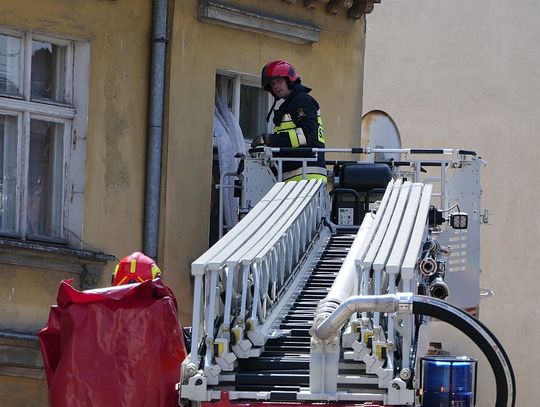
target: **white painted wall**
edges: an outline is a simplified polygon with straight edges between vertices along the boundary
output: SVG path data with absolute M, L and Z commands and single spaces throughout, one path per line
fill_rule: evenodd
M 482 228 L 482 269 L 481 286 L 495 290 L 495 297 L 481 302 L 481 319 L 496 335 L 510 356 L 517 379 L 517 407 L 537 406 L 540 398 L 540 315 L 539 310 L 540 218 L 537 210 L 540 200 L 540 183 L 537 177 L 537 157 L 540 145 L 540 2 L 529 0 L 506 2 L 498 0 L 453 1 L 431 0 L 384 0 L 367 19 L 364 95 L 364 113 L 373 109 L 382 109 L 394 118 L 400 131 L 404 147 L 458 147 L 477 150 L 488 163 L 483 173 L 483 206 L 490 210 L 490 224 Z M 465 336 L 448 329 L 436 328 L 435 339 L 443 340 L 447 349 L 460 354 L 479 355 Z M 495 398 L 493 380 L 487 360 L 480 360 L 478 407 L 493 407 Z

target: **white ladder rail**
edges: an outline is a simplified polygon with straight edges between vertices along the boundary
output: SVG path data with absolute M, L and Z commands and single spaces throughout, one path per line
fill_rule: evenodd
M 192 273 L 195 278 L 195 288 L 191 352 L 190 361 L 198 365 L 197 351 L 202 338 L 206 340 L 205 371 L 216 372 L 214 343 L 218 344 L 219 355 L 227 354 L 233 322 L 236 316 L 240 316 L 239 322 L 244 322 L 249 308 L 253 320 L 264 322 L 269 306 L 276 300 L 275 295 L 289 275 L 289 270 L 300 257 L 315 233 L 316 228 L 325 214 L 324 194 L 324 184 L 320 181 L 313 180 L 277 184 L 233 229 L 204 254 L 192 263 Z M 235 358 L 231 356 L 227 361 L 219 364 L 227 370 L 231 369 Z M 253 298 L 249 298 L 249 287 L 250 275 L 255 286 Z M 215 330 L 215 321 L 222 317 L 222 324 Z M 221 302 L 220 293 L 225 290 L 225 301 Z M 233 298 L 241 291 L 240 303 Z M 283 254 L 284 262 L 276 253 Z M 286 242 L 293 244 L 287 247 Z
M 310 187 L 304 193 L 299 202 L 288 217 L 277 223 L 270 234 L 271 238 L 266 241 L 261 241 L 248 252 L 241 262 L 245 263 L 258 264 L 264 271 L 265 275 L 272 276 L 276 280 L 270 282 L 275 285 L 276 291 L 281 289 L 290 276 L 290 272 L 285 265 L 285 261 L 281 261 L 276 252 L 286 253 L 289 247 L 286 242 L 291 241 L 301 241 L 296 257 L 305 251 L 307 244 L 316 234 L 318 223 L 311 220 L 320 220 L 317 210 L 320 197 L 319 190 L 323 189 L 321 183 L 314 180 Z M 257 334 L 250 330 L 248 334 L 254 345 L 262 346 L 274 320 L 265 317 L 257 327 Z M 277 267 L 273 271 L 272 266 Z M 285 258 L 289 257 L 285 254 Z
M 369 278 L 369 271 L 374 270 L 371 280 L 375 282 L 366 297 L 373 295 L 377 297 L 389 293 L 395 295 L 398 291 L 396 280 L 407 249 L 409 250 L 415 224 L 422 232 L 427 230 L 427 221 L 432 185 L 427 186 L 421 183 L 397 182 L 388 187 L 383 200 L 385 204 L 380 207 L 368 233 L 361 227 L 348 255 L 355 256 L 359 263 L 364 266 L 365 278 Z M 399 322 L 408 318 L 391 314 L 385 314 L 386 329 L 383 329 L 383 312 L 366 313 L 365 317 L 371 320 L 369 327 L 361 323 L 362 329 L 359 337 L 354 331 L 356 322 L 351 311 L 349 320 L 350 326 L 343 331 L 342 338 L 353 351 L 344 353 L 345 359 L 359 364 L 358 372 L 364 371 L 360 364 L 365 364 L 365 374 L 376 374 L 379 389 L 388 389 L 388 394 L 396 392 L 391 384 L 398 384 L 397 388 L 404 384 L 399 376 L 394 377 L 395 360 L 394 355 L 396 335 L 395 320 Z M 322 333 L 322 343 L 316 335 L 312 340 L 310 374 L 310 391 L 314 393 L 332 394 L 338 391 L 339 380 L 331 380 L 335 376 L 339 377 L 338 360 L 333 359 L 331 349 L 325 343 L 335 342 L 335 338 L 326 336 L 332 332 L 327 329 L 338 329 L 334 322 L 328 323 L 322 331 L 317 329 L 331 316 L 327 312 L 336 313 L 332 321 L 343 321 L 343 316 L 338 316 L 338 311 L 332 311 L 336 301 L 341 304 L 348 292 L 343 282 L 352 280 L 348 269 L 349 263 L 346 258 L 328 295 L 318 307 L 312 334 Z M 412 340 L 412 318 L 404 323 L 404 329 L 398 328 L 403 337 L 405 347 L 410 347 Z M 412 239 L 417 258 L 426 234 L 419 234 L 420 240 Z M 407 349 L 401 368 L 402 371 L 410 367 L 409 358 L 410 353 Z M 397 392 L 405 399 L 412 397 L 411 391 Z M 425 188 L 424 200 L 428 205 L 419 205 Z M 371 337 L 371 346 L 366 343 L 367 337 Z M 411 293 L 413 289 L 412 284 L 407 284 Z M 356 241 L 361 238 L 362 244 Z
M 262 225 L 251 235 L 250 239 L 246 242 L 235 252 L 230 254 L 225 261 L 227 265 L 230 269 L 237 269 L 241 267 L 244 272 L 248 270 L 246 266 L 252 267 L 252 274 L 255 278 L 256 285 L 253 303 L 256 305 L 264 294 L 270 280 L 268 275 L 260 272 L 259 268 L 264 268 L 264 262 L 258 262 L 256 270 L 253 267 L 253 251 L 260 246 L 260 242 L 264 242 L 271 238 L 276 232 L 288 213 L 294 209 L 295 202 L 302 198 L 302 193 L 308 186 L 308 181 L 301 181 L 296 184 L 291 183 L 291 187 L 295 187 L 287 197 L 280 202 L 275 202 L 275 205 L 270 205 L 267 209 L 272 212 L 266 223 Z M 246 287 L 243 287 L 242 298 L 242 304 L 247 299 L 246 292 Z M 255 305 L 252 309 L 252 318 L 256 318 L 257 308 Z M 268 258 L 263 260 L 268 262 Z M 240 316 L 245 318 L 245 315 Z
M 374 295 L 386 294 L 387 290 L 383 283 L 384 276 L 383 276 L 386 263 L 393 249 L 396 237 L 403 218 L 405 208 L 408 201 L 411 183 L 405 181 L 400 189 L 398 198 L 388 226 L 372 266 L 374 273 Z M 387 337 L 380 335 L 377 339 L 374 336 L 373 347 L 382 346 L 386 347 L 386 340 L 390 340 L 389 336 L 394 328 L 389 326 L 387 332 Z M 389 353 L 387 368 L 393 370 L 393 354 Z M 380 324 L 381 315 L 378 311 L 374 316 L 374 325 L 377 326 Z
M 361 273 L 364 281 L 369 281 L 369 275 L 379 247 L 384 237 L 398 198 L 402 183 L 401 178 L 400 180 L 395 181 L 392 188 L 388 203 L 386 207 L 381 220 L 377 227 L 375 235 L 365 256 L 361 264 Z M 369 292 L 366 284 L 362 293 L 364 295 L 375 294 L 375 292 Z
M 230 246 L 234 245 L 235 239 L 242 235 L 249 225 L 255 222 L 259 222 L 263 220 L 261 216 L 267 206 L 279 193 L 285 187 L 285 183 L 277 183 L 269 192 L 234 228 L 191 264 L 191 274 L 195 277 L 194 286 L 193 311 L 192 322 L 192 340 L 190 354 L 189 358 L 197 358 L 199 344 L 202 339 L 205 330 L 204 323 L 205 320 L 204 315 L 206 311 L 208 297 L 205 293 L 205 286 L 204 282 L 207 278 L 208 264 L 216 255 L 225 250 Z M 198 365 L 198 360 L 192 360 L 192 362 Z M 211 284 L 208 280 L 206 285 Z
M 410 243 L 414 225 L 416 218 L 426 216 L 418 211 L 423 188 L 423 185 L 415 183 L 411 187 L 410 196 L 402 224 L 395 241 L 394 248 L 386 265 L 386 271 L 389 277 L 389 293 L 396 293 L 396 280 L 397 276 L 401 270 L 401 266 L 407 249 Z M 388 320 L 388 340 L 394 342 L 395 338 L 394 316 Z M 408 334 L 410 335 L 413 333 L 408 331 L 407 327 L 412 326 L 412 316 L 405 316 L 404 314 L 401 318 Z M 410 368 L 409 363 L 409 358 L 405 357 L 402 361 L 401 369 Z M 407 349 L 406 353 L 408 356 L 409 352 Z M 408 287 L 409 291 L 413 287 Z
M 417 266 L 417 261 L 427 234 L 427 216 L 431 202 L 433 185 L 429 184 L 425 184 L 423 188 L 412 233 L 410 239 L 401 267 L 402 292 L 413 292 L 413 283 Z M 410 355 L 410 349 L 412 344 L 411 340 L 413 333 L 412 318 L 404 319 L 403 333 L 402 360 L 409 365 Z
M 297 183 L 289 183 L 282 185 L 278 193 L 264 206 L 264 210 L 260 213 L 257 219 L 253 219 L 231 243 L 207 262 L 207 272 L 210 276 L 208 298 L 208 306 L 205 311 L 206 331 L 206 340 L 207 344 L 205 362 L 205 366 L 212 366 L 215 356 L 214 341 L 219 338 L 226 340 L 222 342 L 223 354 L 228 354 L 229 333 L 232 311 L 224 309 L 218 316 L 216 309 L 216 298 L 218 298 L 217 285 L 217 276 L 226 270 L 229 280 L 235 281 L 239 262 L 229 262 L 230 258 L 243 252 L 258 239 L 264 236 L 264 231 L 271 227 L 281 212 L 285 211 L 292 200 L 296 199 L 307 181 L 301 181 Z M 231 355 L 227 364 L 225 361 L 220 364 L 228 370 L 232 369 L 235 357 Z M 217 332 L 214 332 L 215 319 L 222 316 L 223 322 Z M 256 285 L 260 285 L 259 274 L 256 270 L 254 274 Z M 255 312 L 260 310 L 261 304 L 258 300 Z M 230 306 L 233 301 L 226 299 L 225 304 Z M 233 291 L 227 291 L 225 296 L 232 296 Z M 256 289 L 254 297 L 258 297 L 259 293 Z

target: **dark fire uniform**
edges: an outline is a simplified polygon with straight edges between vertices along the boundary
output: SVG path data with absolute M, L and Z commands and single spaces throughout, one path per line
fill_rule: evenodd
M 296 83 L 288 97 L 283 102 L 278 109 L 274 111 L 274 133 L 267 136 L 265 141 L 270 147 L 300 147 L 325 148 L 325 142 L 323 126 L 318 103 L 312 96 L 308 95 L 311 89 L 300 84 Z M 317 161 L 307 161 L 306 179 L 320 179 L 326 182 L 326 173 L 324 153 L 318 153 Z M 302 162 L 283 162 L 283 181 L 302 180 Z

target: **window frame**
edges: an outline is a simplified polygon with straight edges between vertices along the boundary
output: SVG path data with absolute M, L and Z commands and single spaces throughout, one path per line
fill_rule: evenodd
M 0 26 L 0 34 L 17 38 L 19 38 L 21 46 L 21 51 L 24 46 L 24 32 L 11 28 Z M 24 89 L 20 88 L 19 90 L 20 94 L 12 95 L 5 94 L 0 93 L 0 97 L 8 97 L 20 99 L 24 99 Z M 24 74 L 23 69 L 20 69 L 19 74 L 19 86 L 23 88 Z M 24 61 L 24 52 L 21 52 L 19 58 L 19 67 L 23 67 L 25 62 Z
M 89 42 L 80 39 L 60 37 L 50 33 L 33 32 L 0 25 L 0 34 L 19 38 L 21 46 L 19 95 L 0 93 L 0 114 L 17 117 L 17 171 L 16 222 L 15 233 L 0 231 L 0 237 L 13 238 L 23 241 L 29 240 L 66 245 L 70 247 L 83 247 L 83 209 L 85 177 L 86 137 L 88 126 L 88 110 L 90 47 Z M 61 150 L 62 158 L 58 164 L 63 178 L 60 187 L 59 195 L 58 222 L 59 238 L 43 236 L 28 236 L 27 231 L 28 181 L 30 138 L 30 128 L 31 120 L 40 120 L 63 125 Z M 31 70 L 33 49 L 33 41 L 45 42 L 65 48 L 63 65 L 63 90 L 62 100 L 32 98 L 31 92 L 32 74 Z
M 5 109 L 0 106 L 0 115 L 4 116 L 8 116 L 15 117 L 17 128 L 16 151 L 16 162 L 20 162 L 22 155 L 22 148 L 21 144 L 23 123 L 23 112 L 16 112 L 6 109 Z M 19 173 L 19 166 L 16 170 L 15 201 L 15 224 L 18 225 L 20 224 L 20 209 L 22 200 L 21 197 L 22 183 L 22 179 Z M 9 236 L 14 234 L 7 232 L 2 232 Z
M 241 102 L 240 97 L 242 85 L 251 86 L 260 89 L 261 77 L 256 75 L 230 70 L 226 70 L 218 69 L 216 72 L 217 75 L 228 77 L 233 80 L 232 93 L 232 112 L 236 119 L 240 122 L 240 106 Z M 272 132 L 273 127 L 271 118 L 266 125 L 266 132 Z M 267 105 L 271 107 L 273 100 L 272 96 L 268 94 L 267 97 Z M 244 135 L 247 145 L 251 142 L 252 138 Z M 223 95 L 223 89 L 221 91 Z
M 25 90 L 25 97 L 26 95 L 26 91 L 30 102 L 31 101 L 42 104 L 49 104 L 68 107 L 72 106 L 73 80 L 73 68 L 69 70 L 69 67 L 73 67 L 74 47 L 73 40 L 60 39 L 50 35 L 30 34 L 32 35 L 27 35 L 25 49 L 32 49 L 32 41 L 47 42 L 52 44 L 66 47 L 66 51 L 64 87 L 64 93 L 63 102 L 52 99 L 32 99 L 31 92 L 31 62 L 32 55 L 30 52 L 26 55 L 24 84 L 29 87 Z

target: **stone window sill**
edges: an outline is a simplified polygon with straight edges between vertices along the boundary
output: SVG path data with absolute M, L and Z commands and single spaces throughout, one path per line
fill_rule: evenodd
M 36 242 L 22 241 L 13 239 L 0 238 L 0 264 L 62 271 L 79 274 L 79 286 L 81 290 L 95 288 L 101 274 L 103 267 L 110 261 L 115 260 L 115 257 L 107 253 L 73 249 L 66 246 Z
M 22 377 L 41 380 L 45 377 L 44 373 L 43 362 L 39 347 L 37 336 L 31 335 L 26 335 L 0 332 L 0 375 L 5 376 Z

